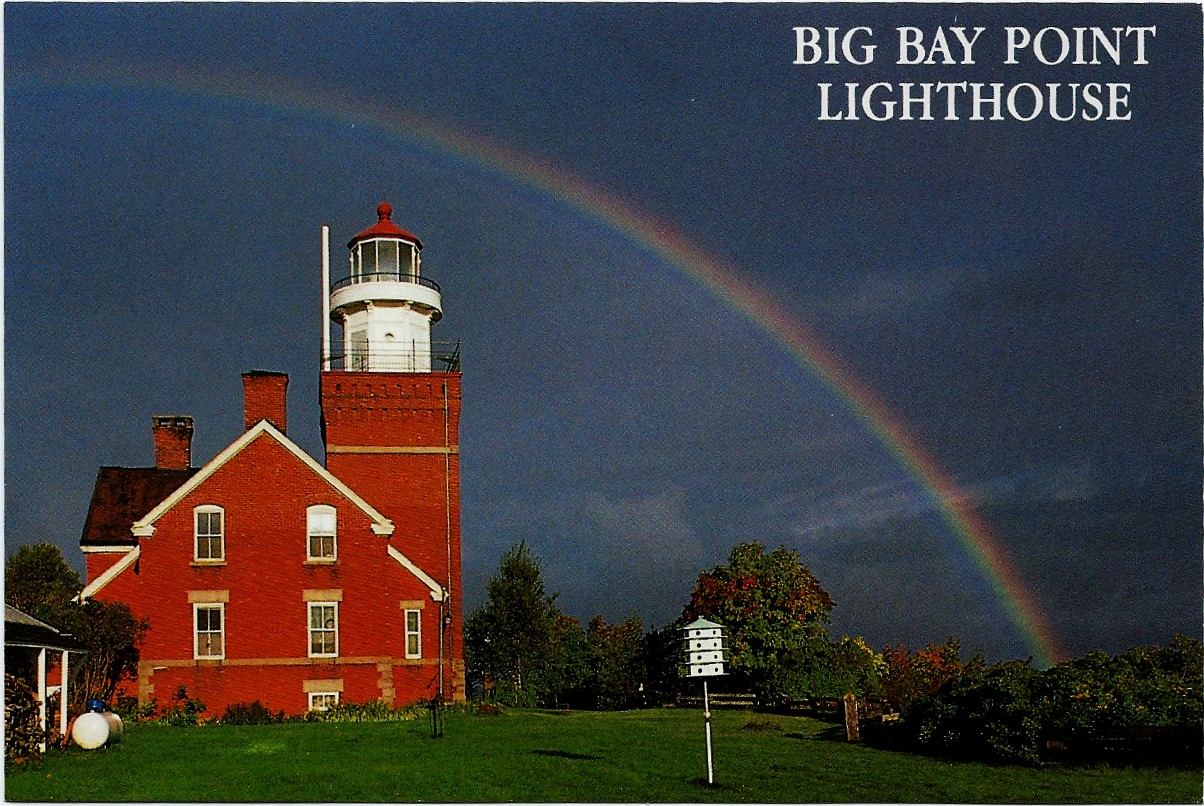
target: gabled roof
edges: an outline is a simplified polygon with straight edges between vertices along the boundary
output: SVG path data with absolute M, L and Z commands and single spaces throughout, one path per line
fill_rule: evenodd
M 257 439 L 261 437 L 275 440 L 373 520 L 372 530 L 376 535 L 391 535 L 395 527 L 393 523 L 277 429 L 267 419 L 259 421 L 167 497 L 142 517 L 134 522 L 130 530 L 135 537 L 150 537 L 154 534 L 156 521 L 173 508 L 176 504 Z
M 197 472 L 198 468 L 180 469 L 101 467 L 98 472 L 80 543 L 82 548 L 98 546 L 133 546 L 138 542 L 130 530 L 130 525 L 146 514 Z
M 17 646 L 77 651 L 87 649 L 81 642 L 49 625 L 5 603 L 4 641 L 6 646 Z

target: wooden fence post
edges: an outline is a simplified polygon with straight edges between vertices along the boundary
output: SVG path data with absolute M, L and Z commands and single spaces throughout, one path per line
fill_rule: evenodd
M 851 742 L 859 741 L 858 711 L 855 693 L 849 692 L 843 697 L 845 721 L 847 740 Z

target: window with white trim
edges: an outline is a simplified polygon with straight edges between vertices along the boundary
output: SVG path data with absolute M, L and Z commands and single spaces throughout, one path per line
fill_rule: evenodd
M 340 698 L 339 692 L 310 692 L 308 695 L 310 711 L 325 711 L 334 706 L 338 705 Z
M 194 604 L 194 659 L 220 659 L 225 657 L 225 647 L 224 634 L 225 630 L 224 603 L 208 603 L 204 604 Z
M 307 557 L 311 560 L 319 560 L 332 561 L 336 559 L 336 532 L 337 522 L 336 511 L 333 507 L 326 505 L 312 505 L 307 510 Z
M 308 609 L 309 657 L 338 657 L 338 602 L 309 602 Z
M 409 609 L 404 611 L 405 621 L 405 658 L 420 658 L 422 653 L 421 648 L 421 610 Z
M 213 505 L 205 505 L 194 508 L 195 539 L 194 544 L 194 558 L 199 561 L 219 561 L 224 560 L 224 510 L 220 507 Z

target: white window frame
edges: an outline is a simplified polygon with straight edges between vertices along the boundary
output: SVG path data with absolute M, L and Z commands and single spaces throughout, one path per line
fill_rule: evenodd
M 334 601 L 314 601 L 307 603 L 306 615 L 307 621 L 307 640 L 308 656 L 316 658 L 327 657 L 339 657 L 339 603 Z M 314 652 L 314 641 L 315 633 L 324 633 L 333 631 L 334 639 L 334 652 Z M 333 612 L 333 627 L 322 626 L 314 627 L 314 608 L 331 608 Z
M 194 507 L 193 514 L 194 537 L 193 541 L 194 561 L 200 563 L 225 563 L 225 557 L 224 544 L 226 520 L 224 508 L 219 506 L 206 504 Z M 220 527 L 217 533 L 207 532 L 202 534 L 200 527 L 199 518 L 201 514 L 210 515 L 217 514 L 220 519 Z M 212 540 L 216 536 L 219 556 L 201 557 L 199 549 L 200 539 Z
M 336 691 L 317 691 L 308 693 L 308 711 L 326 711 L 329 707 L 340 704 L 340 692 Z
M 421 614 L 423 612 L 419 609 L 406 609 L 404 613 L 404 622 L 405 658 L 410 659 L 422 658 Z M 415 638 L 417 649 L 411 652 L 410 643 L 411 637 Z M 411 628 L 411 617 L 413 621 L 413 628 Z
M 203 660 L 224 659 L 226 655 L 226 630 L 225 603 L 193 603 L 193 619 L 194 659 Z M 211 635 L 215 633 L 220 636 L 221 650 L 219 654 L 201 654 L 201 634 Z M 217 631 L 210 629 L 202 631 L 198 620 L 201 611 L 216 611 L 219 615 L 220 626 Z
M 337 560 L 338 550 L 337 531 L 338 533 L 337 511 L 334 507 L 329 505 L 320 504 L 308 507 L 306 519 L 307 527 L 306 546 L 307 560 L 313 562 L 333 562 Z M 331 551 L 329 555 L 313 553 L 314 539 L 330 537 L 331 545 Z M 317 531 L 315 527 L 316 516 L 330 515 L 332 523 L 329 533 Z

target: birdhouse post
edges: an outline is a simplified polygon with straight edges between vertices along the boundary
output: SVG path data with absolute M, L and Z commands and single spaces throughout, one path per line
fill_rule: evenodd
M 711 721 L 707 678 L 724 675 L 723 634 L 723 625 L 700 618 L 683 628 L 687 661 L 685 672 L 691 678 L 698 677 L 702 678 L 707 762 L 707 781 L 709 786 L 714 784 Z

